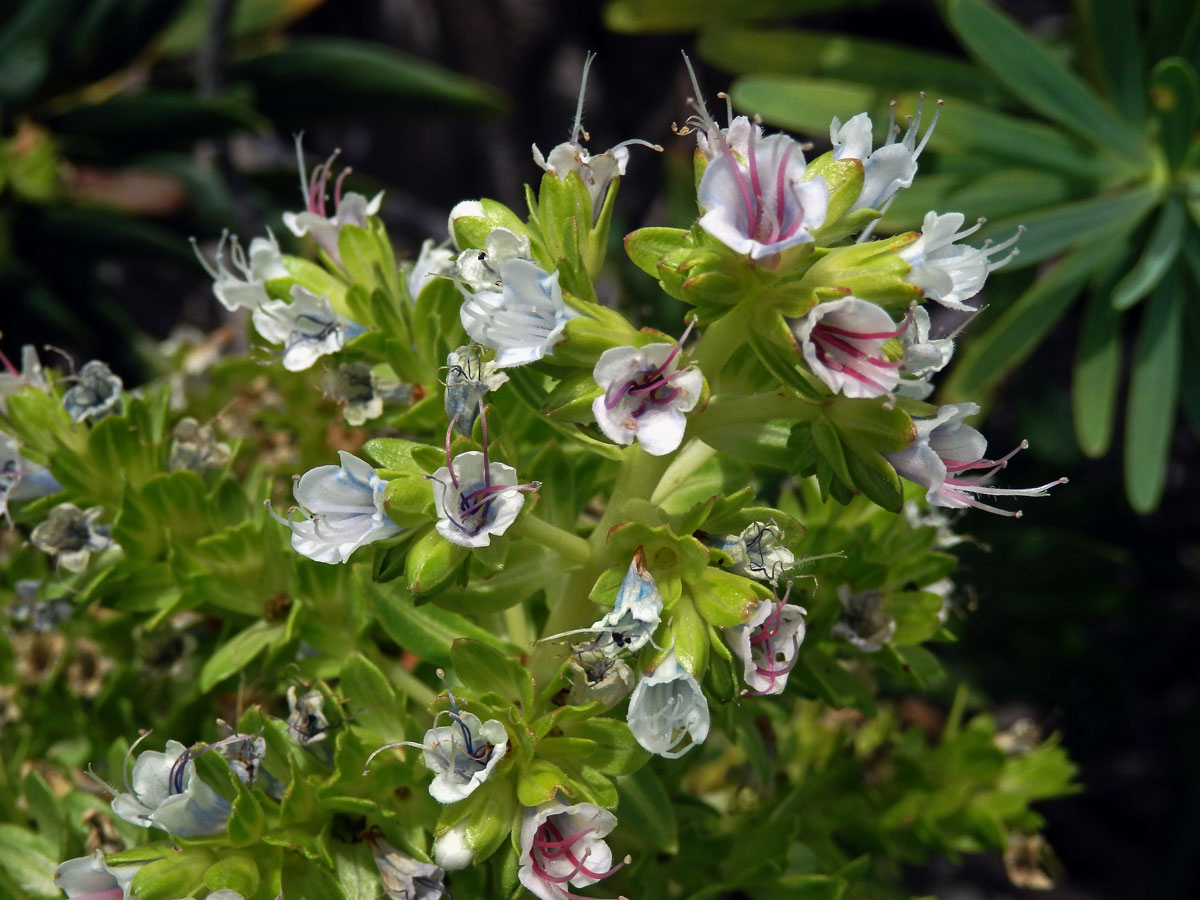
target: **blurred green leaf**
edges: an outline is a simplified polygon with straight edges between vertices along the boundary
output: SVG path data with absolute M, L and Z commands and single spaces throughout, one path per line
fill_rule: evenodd
M 283 624 L 272 624 L 264 620 L 255 623 L 228 640 L 211 654 L 205 662 L 200 672 L 199 683 L 201 691 L 208 691 L 223 680 L 237 673 L 250 664 L 257 655 L 283 636 L 284 628 Z
M 1186 228 L 1186 217 L 1184 205 L 1180 198 L 1173 196 L 1164 205 L 1147 239 L 1142 255 L 1137 262 L 1117 284 L 1110 300 L 1116 310 L 1127 310 L 1152 291 L 1164 276 L 1177 257 Z
M 983 0 L 949 0 L 945 15 L 949 26 L 972 54 L 1017 96 L 1040 114 L 1074 132 L 1078 137 L 1144 165 L 1149 163 L 1148 149 L 1142 137 L 1124 121 L 1082 81 L 1010 18 Z
M 1106 291 L 1095 290 L 1088 301 L 1076 353 L 1071 389 L 1075 431 L 1080 448 L 1093 459 L 1103 456 L 1109 448 L 1115 417 L 1122 356 L 1122 314 L 1114 309 Z
M 108 159 L 128 160 L 146 147 L 159 151 L 191 148 L 198 139 L 226 136 L 244 130 L 265 133 L 270 124 L 256 113 L 246 97 L 231 95 L 203 98 L 193 92 L 156 89 L 138 94 L 122 94 L 102 103 L 79 106 L 47 119 L 47 124 L 60 138 L 68 149 Z
M 1145 121 L 1146 107 L 1139 36 L 1140 30 L 1134 0 L 1082 0 L 1074 5 L 1091 39 L 1091 43 L 1096 55 L 1100 75 L 1115 105 L 1127 118 L 1136 123 Z
M 629 33 L 690 31 L 705 26 L 715 26 L 727 22 L 744 23 L 784 16 L 796 16 L 856 6 L 865 7 L 876 5 L 879 0 L 610 0 L 604 10 L 604 24 L 610 30 Z
M 238 0 L 233 7 L 228 29 L 229 37 L 235 40 L 279 29 L 304 16 L 321 4 L 324 0 Z M 158 42 L 159 49 L 167 57 L 183 56 L 199 50 L 208 38 L 210 31 L 211 0 L 186 0 L 182 9 Z
M 933 97 L 945 95 L 970 98 L 980 103 L 1001 101 L 1006 97 L 994 79 L 963 61 L 929 52 L 847 35 L 772 28 L 757 29 L 724 28 L 705 31 L 698 40 L 697 54 L 716 67 L 738 74 L 775 74 L 834 79 L 869 85 L 885 92 L 925 90 Z
M 1036 282 L 982 334 L 977 334 L 965 349 L 943 390 L 948 397 L 970 399 L 990 389 L 1010 371 L 1024 361 L 1061 318 L 1092 271 L 1114 252 L 1124 237 L 1122 233 L 1103 240 L 1095 240 L 1076 249 Z
M 1029 169 L 998 168 L 988 172 L 939 173 L 921 174 L 910 188 L 899 192 L 880 223 L 881 232 L 892 233 L 919 225 L 928 210 L 952 210 L 969 211 L 970 215 L 989 219 L 1017 217 L 1040 207 L 1054 207 L 1076 198 L 1081 190 L 1076 180 L 1065 174 Z
M 668 794 L 650 764 L 633 773 L 619 778 L 617 784 L 620 800 L 621 820 L 628 833 L 638 835 L 648 848 L 661 852 L 675 854 L 678 850 L 678 831 L 673 807 Z
M 503 110 L 504 99 L 491 87 L 380 45 L 340 39 L 306 39 L 294 41 L 284 48 L 234 62 L 229 68 L 230 80 L 245 80 L 254 86 L 258 109 L 274 119 L 302 119 L 308 122 L 319 116 L 347 117 L 402 106 L 406 113 L 444 114 L 448 113 L 493 114 Z
M 1145 514 L 1157 508 L 1164 487 L 1178 396 L 1183 332 L 1183 316 L 1186 297 L 1181 269 L 1177 265 L 1167 275 L 1152 294 L 1138 333 L 1130 382 L 1125 441 L 1125 480 L 1129 501 L 1137 512 Z
M 1150 97 L 1160 126 L 1158 138 L 1166 156 L 1168 165 L 1175 169 L 1183 162 L 1194 137 L 1200 112 L 1200 82 L 1195 68 L 1184 59 L 1173 57 L 1159 61 L 1151 74 Z

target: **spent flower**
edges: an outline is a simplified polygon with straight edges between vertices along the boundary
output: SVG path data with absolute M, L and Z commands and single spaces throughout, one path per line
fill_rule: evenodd
M 879 651 L 894 636 L 897 626 L 896 620 L 883 610 L 882 595 L 877 591 L 852 592 L 848 586 L 843 584 L 838 587 L 838 595 L 843 607 L 843 614 L 830 631 L 833 636 L 843 638 L 861 651 L 870 653 Z
M 381 885 L 386 896 L 392 900 L 438 900 L 447 893 L 443 884 L 445 873 L 440 866 L 419 861 L 392 846 L 375 832 L 371 831 L 364 836 L 379 871 Z
M 91 360 L 83 365 L 78 374 L 73 377 L 74 384 L 63 394 L 62 403 L 73 422 L 96 421 L 116 412 L 121 401 L 122 380 L 110 370 L 106 363 L 96 360 Z
M 105 513 L 101 506 L 92 507 L 85 511 L 70 503 L 62 503 L 50 510 L 48 518 L 33 529 L 30 540 L 33 545 L 54 557 L 56 565 L 73 572 L 85 571 L 92 553 L 100 553 L 116 546 L 109 526 L 98 524 L 98 519 Z
M 745 577 L 774 583 L 784 573 L 795 565 L 795 557 L 791 550 L 781 543 L 782 531 L 772 520 L 765 522 L 753 522 L 736 535 L 713 535 L 708 538 L 712 546 L 729 556 L 728 570 Z
M 446 359 L 444 405 L 447 418 L 459 434 L 469 437 L 479 415 L 483 395 L 489 391 L 495 390 L 509 381 L 509 376 L 496 370 L 495 362 L 491 360 L 484 361 L 477 346 L 465 345 L 450 352 Z

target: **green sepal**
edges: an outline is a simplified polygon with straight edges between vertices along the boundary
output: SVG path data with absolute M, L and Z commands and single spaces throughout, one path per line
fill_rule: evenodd
M 583 423 L 594 421 L 592 406 L 594 400 L 603 394 L 603 389 L 596 383 L 591 371 L 566 376 L 550 393 L 544 403 L 545 414 L 562 422 Z
M 432 529 L 412 544 L 405 561 L 405 576 L 410 593 L 418 600 L 429 597 L 448 586 L 470 556 L 470 549 L 446 540 L 440 533 Z
M 387 516 L 396 524 L 406 528 L 418 526 L 435 517 L 432 494 L 427 478 L 423 475 L 410 472 L 402 472 L 387 482 L 384 498 L 384 506 Z
M 346 301 L 347 283 L 341 278 L 315 263 L 300 257 L 284 254 L 281 258 L 284 267 L 291 277 L 270 280 L 266 285 L 269 294 L 277 299 L 292 300 L 290 291 L 293 284 L 299 284 L 314 294 L 327 297 L 335 312 L 348 317 L 349 311 Z
M 445 463 L 444 450 L 427 445 L 398 438 L 374 438 L 363 444 L 363 450 L 386 472 L 410 472 L 416 474 L 430 474 Z
M 825 247 L 861 229 L 846 229 L 846 223 L 841 221 L 861 195 L 864 175 L 863 161 L 849 158 L 834 161 L 831 151 L 810 162 L 806 171 L 806 181 L 818 176 L 824 179 L 829 190 L 829 198 L 824 224 L 813 233 L 814 244 L 819 247 Z M 871 219 L 879 215 L 873 212 Z
M 510 832 L 519 809 L 517 798 L 516 773 L 513 768 L 506 773 L 496 773 L 465 799 L 443 807 L 435 829 L 436 835 L 440 836 L 452 828 L 461 829 L 463 843 L 473 852 L 473 864 L 483 863 L 501 844 Z
M 911 271 L 911 265 L 897 252 L 920 237 L 916 232 L 908 232 L 891 238 L 825 250 L 814 254 L 814 261 L 801 278 L 783 283 L 768 293 L 767 298 L 783 315 L 793 318 L 804 315 L 819 303 L 849 295 L 885 306 L 905 308 L 923 297 L 921 289 L 905 280 Z
M 570 779 L 558 766 L 544 759 L 536 759 L 521 771 L 517 787 L 517 798 L 522 806 L 537 806 L 553 799 L 559 791 L 570 794 Z
M 204 848 L 189 846 L 169 857 L 150 862 L 137 871 L 130 885 L 130 893 L 141 900 L 177 900 L 181 897 L 192 896 L 204 883 L 204 874 L 213 862 L 212 852 Z
M 632 559 L 634 552 L 640 547 L 643 551 L 647 567 L 663 593 L 662 580 L 679 579 L 687 583 L 701 578 L 709 559 L 707 548 L 691 535 L 677 537 L 667 525 L 653 527 L 637 522 L 629 522 L 616 526 L 609 534 L 610 554 L 618 558 Z
M 719 628 L 731 627 L 744 623 L 758 607 L 762 601 L 771 597 L 770 591 L 762 585 L 750 579 L 709 566 L 701 579 L 690 585 L 691 594 L 697 610 L 708 623 Z
M 508 207 L 497 201 L 485 198 L 479 201 L 483 216 L 458 216 L 451 220 L 450 227 L 455 244 L 462 249 L 481 249 L 485 247 L 488 234 L 496 227 L 504 227 L 519 235 L 530 235 L 524 222 Z
M 672 620 L 669 627 L 669 636 L 664 635 L 668 643 L 658 642 L 663 646 L 669 646 L 673 638 L 673 650 L 681 667 L 698 680 L 702 680 L 707 667 L 710 648 L 710 638 L 707 624 L 697 609 L 689 587 L 671 612 Z M 653 671 L 652 666 L 646 671 Z
M 204 885 L 211 891 L 227 889 L 236 891 L 244 897 L 251 898 L 258 889 L 261 879 L 259 869 L 253 858 L 244 854 L 235 853 L 226 855 L 208 868 L 203 875 Z
M 681 250 L 687 250 L 691 247 L 688 230 L 662 227 L 646 227 L 632 232 L 625 237 L 624 244 L 627 255 L 636 266 L 647 274 L 655 278 L 659 278 L 659 264 L 667 254 Z
M 563 730 L 573 738 L 585 740 L 592 746 L 584 759 L 586 765 L 605 775 L 614 776 L 628 774 L 638 770 L 650 760 L 650 754 L 637 743 L 625 722 L 610 717 L 593 717 L 581 721 L 560 723 Z
M 586 367 L 589 371 L 603 352 L 614 347 L 630 345 L 639 345 L 646 342 L 635 328 L 619 313 L 595 303 L 574 299 L 571 304 L 581 314 L 567 321 L 564 331 L 565 338 L 554 347 L 546 362 L 554 365 Z

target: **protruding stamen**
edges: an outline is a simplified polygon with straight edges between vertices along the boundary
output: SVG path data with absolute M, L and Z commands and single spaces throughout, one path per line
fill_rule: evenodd
M 594 52 L 589 51 L 585 57 L 575 115 L 571 135 L 571 143 L 577 144 L 582 133 L 582 118 L 588 77 L 591 65 L 596 56 Z

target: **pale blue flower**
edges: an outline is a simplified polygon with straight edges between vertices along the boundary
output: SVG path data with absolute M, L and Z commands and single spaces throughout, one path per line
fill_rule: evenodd
M 201 252 L 195 238 L 191 239 L 193 250 L 205 271 L 213 280 L 213 294 L 227 310 L 234 311 L 240 308 L 253 310 L 270 300 L 265 285 L 268 280 L 289 277 L 279 246 L 272 232 L 268 228 L 266 237 L 255 237 L 246 251 L 235 236 L 230 236 L 228 230 L 222 233 L 212 262 Z M 225 256 L 225 247 L 227 240 L 229 244 L 229 266 Z
M 668 758 L 677 758 L 707 739 L 710 726 L 710 716 L 707 702 L 696 679 L 681 667 L 673 649 L 651 673 L 642 677 L 631 697 L 627 715 L 627 723 L 635 739 L 646 751 Z
M 373 832 L 368 832 L 364 838 L 370 848 L 380 874 L 380 882 L 386 896 L 392 900 L 438 900 L 447 893 L 443 884 L 445 871 L 435 864 L 421 862 L 393 847 Z
M 35 499 L 61 491 L 62 487 L 44 466 L 31 463 L 22 456 L 17 439 L 4 432 L 0 432 L 0 520 L 9 517 L 8 502 Z
M 579 314 L 564 304 L 558 281 L 558 272 L 548 273 L 532 262 L 521 258 L 511 258 L 499 266 L 500 287 L 479 290 L 467 295 L 460 309 L 460 319 L 468 335 L 477 342 L 496 351 L 495 364 L 497 368 L 527 364 L 541 359 L 561 340 L 567 322 Z
M 66 893 L 68 900 L 125 900 L 130 896 L 129 891 L 133 878 L 145 863 L 138 863 L 113 867 L 107 864 L 104 853 L 97 849 L 93 855 L 67 860 L 57 867 L 54 874 L 54 884 Z
M 612 658 L 618 654 L 635 653 L 652 640 L 653 634 L 659 625 L 663 608 L 663 599 L 646 565 L 643 549 L 638 547 L 618 590 L 613 609 L 590 627 L 548 636 L 541 640 L 553 640 L 578 634 L 594 634 L 594 641 L 580 646 L 587 650 L 597 650 Z
M 252 320 L 257 331 L 267 342 L 283 345 L 282 360 L 284 368 L 290 371 L 308 370 L 320 357 L 340 351 L 347 339 L 361 333 L 366 329 L 335 312 L 327 296 L 316 294 L 298 284 L 291 287 L 292 301 L 271 300 L 260 305 L 252 312 Z
M 501 535 L 512 525 L 525 502 L 523 492 L 537 491 L 540 483 L 517 484 L 517 470 L 503 463 L 490 461 L 486 452 L 469 451 L 460 454 L 430 476 L 435 509 L 439 517 L 436 530 L 450 542 L 466 547 L 489 546 L 492 535 Z
M 470 436 L 479 413 L 483 395 L 489 391 L 497 389 L 510 380 L 506 374 L 497 371 L 494 361 L 483 361 L 477 347 L 466 345 L 450 352 L 446 359 L 444 405 L 447 418 L 459 434 Z
M 230 804 L 197 776 L 192 752 L 175 740 L 166 742 L 165 752 L 147 751 L 140 754 L 133 766 L 131 786 L 127 781 L 127 792 L 117 793 L 112 802 L 113 812 L 124 820 L 142 827 L 158 827 L 177 837 L 191 837 L 218 833 L 224 830 L 231 809 Z
M 711 539 L 712 546 L 729 556 L 728 570 L 744 577 L 766 581 L 773 583 L 784 573 L 791 569 L 795 563 L 794 553 L 780 542 L 781 531 L 774 521 L 764 522 L 753 522 L 736 535 L 713 535 Z

